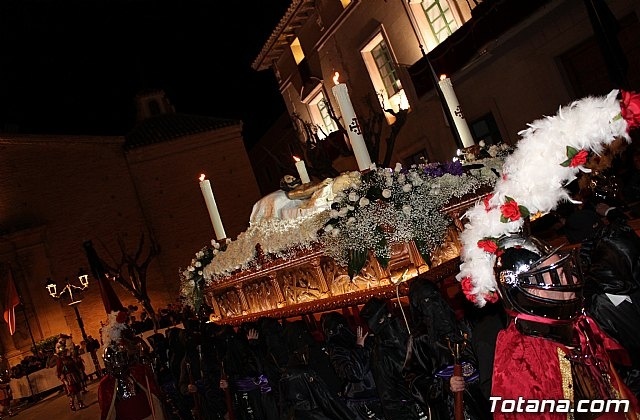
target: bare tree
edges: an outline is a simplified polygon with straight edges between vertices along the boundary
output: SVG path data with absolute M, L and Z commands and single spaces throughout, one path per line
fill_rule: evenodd
M 390 131 L 388 135 L 385 139 L 385 153 L 380 165 L 384 167 L 389 167 L 395 146 L 395 142 L 402 128 L 406 122 L 406 118 L 409 110 L 400 108 L 397 112 L 390 108 L 386 108 L 381 94 L 378 94 L 379 106 L 373 104 L 370 96 L 365 97 L 365 101 L 368 105 L 370 110 L 369 116 L 362 119 L 363 136 L 368 146 L 375 161 L 380 163 L 380 152 L 382 140 L 382 133 L 384 126 L 383 122 L 385 118 L 383 112 L 380 112 L 381 109 L 395 117 L 395 121 L 390 126 Z
M 389 167 L 397 138 L 406 121 L 408 109 L 400 109 L 396 111 L 385 106 L 382 96 L 378 95 L 378 103 L 374 103 L 371 95 L 364 97 L 370 111 L 366 117 L 359 118 L 363 136 L 373 161 L 380 162 L 383 167 Z M 348 133 L 329 102 L 325 100 L 327 112 L 338 128 L 336 131 L 328 134 L 321 140 L 318 135 L 319 126 L 305 120 L 297 113 L 291 114 L 298 131 L 302 132 L 305 139 L 305 159 L 309 164 L 309 172 L 319 177 L 334 177 L 339 174 L 332 164 L 334 157 L 327 153 L 327 148 L 333 148 L 338 151 L 340 155 L 345 156 L 352 154 L 344 140 L 348 137 Z M 384 156 L 381 160 L 381 151 L 383 140 L 383 133 L 386 125 L 384 111 L 394 116 L 395 120 L 390 126 L 390 131 L 384 139 Z M 299 149 L 301 145 L 294 146 Z
M 131 293 L 147 312 L 154 324 L 154 331 L 157 331 L 158 325 L 158 321 L 147 290 L 147 276 L 149 264 L 160 254 L 160 247 L 154 237 L 150 237 L 148 249 L 145 252 L 145 234 L 142 232 L 136 251 L 130 255 L 127 249 L 122 235 L 118 237 L 118 242 L 121 253 L 121 260 L 118 269 L 118 274 L 115 278 L 115 281 Z
M 305 160 L 309 163 L 308 168 L 310 174 L 320 178 L 334 177 L 340 174 L 333 166 L 333 160 L 327 148 L 335 148 L 334 142 L 337 140 L 331 133 L 321 140 L 318 134 L 319 127 L 301 118 L 299 114 L 293 112 L 292 117 L 296 123 L 297 127 L 301 128 L 305 139 L 303 148 L 298 143 L 295 148 L 303 149 Z M 338 132 L 339 136 L 344 138 L 342 132 Z
M 156 240 L 151 236 L 147 250 L 145 252 L 145 245 L 146 241 L 144 232 L 142 233 L 136 251 L 130 254 L 126 248 L 125 241 L 121 235 L 117 239 L 121 254 L 119 261 L 113 257 L 114 265 L 107 264 L 104 259 L 100 258 L 89 241 L 85 241 L 85 249 L 88 251 L 89 261 L 92 271 L 99 281 L 114 281 L 130 292 L 133 297 L 139 302 L 152 320 L 154 325 L 154 331 L 157 331 L 158 325 L 157 317 L 148 294 L 147 283 L 147 275 L 149 264 L 160 254 L 160 247 Z

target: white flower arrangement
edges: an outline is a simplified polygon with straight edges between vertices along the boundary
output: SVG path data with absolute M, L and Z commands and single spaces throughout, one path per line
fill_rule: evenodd
M 578 171 L 589 171 L 583 166 L 590 152 L 599 154 L 604 147 L 620 136 L 629 141 L 627 130 L 640 120 L 640 95 L 623 92 L 622 108 L 617 96 L 619 91 L 615 90 L 606 96 L 584 98 L 560 109 L 556 115 L 537 120 L 529 124 L 529 128 L 520 132 L 521 138 L 515 151 L 505 160 L 501 178 L 496 184 L 492 195 L 482 202 L 478 203 L 465 214 L 468 221 L 461 235 L 463 246 L 460 269 L 457 279 L 461 282 L 463 291 L 468 299 L 481 307 L 488 301 L 495 301 L 498 297 L 494 268 L 496 256 L 500 251 L 496 241 L 502 236 L 520 231 L 526 217 L 530 214 L 544 214 L 554 209 L 561 200 L 573 201 L 564 187 L 575 179 Z
M 180 295 L 186 305 L 191 307 L 197 311 L 203 300 L 202 290 L 204 278 L 204 268 L 209 265 L 215 256 L 221 254 L 219 253 L 227 247 L 229 239 L 226 243 L 221 244 L 214 240 L 211 241 L 211 246 L 206 246 L 197 252 L 187 268 L 179 270 L 180 286 Z
M 180 293 L 186 305 L 196 308 L 202 303 L 202 288 L 224 280 L 235 273 L 260 268 L 256 248 L 258 244 L 267 260 L 293 258 L 303 250 L 321 248 L 326 255 L 334 257 L 339 264 L 349 264 L 349 250 L 356 249 L 363 253 L 373 250 L 377 258 L 383 261 L 390 259 L 391 243 L 415 240 L 421 252 L 428 252 L 441 243 L 451 220 L 439 210 L 454 197 L 461 197 L 484 186 L 492 187 L 496 181 L 503 158 L 482 159 L 478 168 L 465 170 L 460 162 L 415 165 L 405 170 L 399 163 L 393 168 L 374 168 L 364 174 L 356 171 L 343 174 L 334 180 L 333 190 L 335 194 L 331 209 L 302 215 L 294 219 L 268 218 L 251 224 L 247 230 L 225 245 L 224 250 L 207 247 L 200 250 L 187 268 L 180 271 Z
M 292 255 L 292 249 L 310 249 L 318 239 L 317 232 L 324 225 L 324 221 L 328 218 L 328 210 L 317 213 L 299 217 L 295 219 L 267 219 L 251 225 L 247 230 L 239 235 L 236 240 L 229 243 L 225 251 L 216 256 L 215 263 L 207 265 L 203 270 L 204 276 L 208 284 L 213 281 L 219 281 L 239 270 L 244 270 L 256 267 L 256 247 L 259 243 L 264 253 L 272 258 L 285 258 Z
M 466 171 L 460 162 L 415 165 L 405 169 L 398 163 L 394 169 L 378 168 L 361 175 L 361 182 L 348 188 L 334 199 L 330 217 L 325 226 L 321 240 L 325 254 L 332 257 L 341 265 L 350 265 L 354 251 L 372 251 L 384 267 L 391 257 L 391 244 L 414 240 L 420 251 L 425 256 L 441 243 L 452 220 L 440 210 L 454 198 L 459 198 L 484 186 L 494 186 L 498 173 L 491 170 L 501 165 L 502 159 L 485 159 L 478 169 Z M 351 267 L 355 273 L 362 267 L 356 265 Z

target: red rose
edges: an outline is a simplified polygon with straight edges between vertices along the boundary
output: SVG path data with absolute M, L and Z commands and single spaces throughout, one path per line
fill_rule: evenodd
M 474 287 L 472 281 L 470 277 L 464 277 L 461 281 L 461 285 L 462 289 L 465 294 L 470 293 L 473 289 Z
M 484 295 L 484 297 L 487 302 L 494 303 L 498 301 L 499 297 L 498 293 L 494 291 L 495 292 L 490 292 Z
M 489 202 L 493 197 L 495 195 L 492 193 L 490 194 L 488 194 L 483 200 L 484 205 L 485 207 L 485 211 L 489 212 L 491 208 Z
M 479 240 L 477 243 L 478 247 L 482 249 L 486 252 L 498 255 L 501 254 L 500 249 L 497 244 L 495 240 L 491 239 L 482 239 L 484 240 Z
M 635 92 L 621 91 L 621 104 L 620 102 L 621 110 L 621 115 L 627 123 L 627 132 L 636 127 L 640 127 L 640 94 Z
M 583 165 L 587 162 L 588 154 L 589 153 L 585 150 L 581 150 L 578 152 L 571 158 L 570 167 L 575 167 Z
M 464 294 L 467 299 L 468 300 L 474 303 L 476 302 L 476 296 L 472 293 L 474 287 L 472 281 L 470 277 L 464 277 L 461 281 L 461 287 Z
M 510 221 L 515 221 L 519 220 L 521 216 L 520 209 L 517 203 L 513 199 L 500 206 L 500 209 L 502 216 Z

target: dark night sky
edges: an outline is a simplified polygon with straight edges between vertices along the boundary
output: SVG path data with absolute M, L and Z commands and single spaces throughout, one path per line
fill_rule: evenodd
M 259 72 L 252 70 L 251 64 L 290 4 L 290 0 L 158 0 L 2 0 L 0 4 L 0 131 L 17 126 L 22 133 L 57 134 L 124 135 L 134 124 L 135 110 L 132 98 L 143 88 L 164 89 L 177 112 L 218 117 L 241 119 L 245 122 L 245 139 L 251 142 L 266 130 L 272 121 L 284 111 L 284 104 L 278 92 L 274 75 L 270 70 Z

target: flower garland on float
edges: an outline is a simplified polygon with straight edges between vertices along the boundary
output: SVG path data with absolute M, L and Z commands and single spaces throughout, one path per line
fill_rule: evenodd
M 482 148 L 484 158 L 475 160 L 470 167 L 459 162 L 415 164 L 407 168 L 399 164 L 392 168 L 373 168 L 365 173 L 355 171 L 342 174 L 339 188 L 332 203 L 332 209 L 306 214 L 293 219 L 265 219 L 252 224 L 233 241 L 228 240 L 222 247 L 215 241 L 198 251 L 187 268 L 179 270 L 180 294 L 184 304 L 197 310 L 203 301 L 203 288 L 224 280 L 238 272 L 260 269 L 255 246 L 259 244 L 267 262 L 279 259 L 288 260 L 300 255 L 300 251 L 320 249 L 342 266 L 347 266 L 352 275 L 360 271 L 364 262 L 355 263 L 354 251 L 366 256 L 369 250 L 384 264 L 390 256 L 392 243 L 414 240 L 422 253 L 427 254 L 441 244 L 451 220 L 439 210 L 450 201 L 482 188 L 491 188 L 495 183 L 505 158 L 513 149 L 505 143 Z
M 583 166 L 591 153 L 600 154 L 604 147 L 610 144 L 617 138 L 623 138 L 630 142 L 629 131 L 640 126 L 640 94 L 615 90 L 603 97 L 587 97 L 560 108 L 555 116 L 546 117 L 528 124 L 529 128 L 518 133 L 521 138 L 514 153 L 505 159 L 501 179 L 497 181 L 492 193 L 465 213 L 467 222 L 460 237 L 462 245 L 460 272 L 456 277 L 467 299 L 481 307 L 488 302 L 496 302 L 499 297 L 493 268 L 497 257 L 503 252 L 496 244 L 500 237 L 520 231 L 525 219 L 531 215 L 541 215 L 553 210 L 561 200 L 573 201 L 564 187 L 576 178 L 579 171 L 590 172 Z

